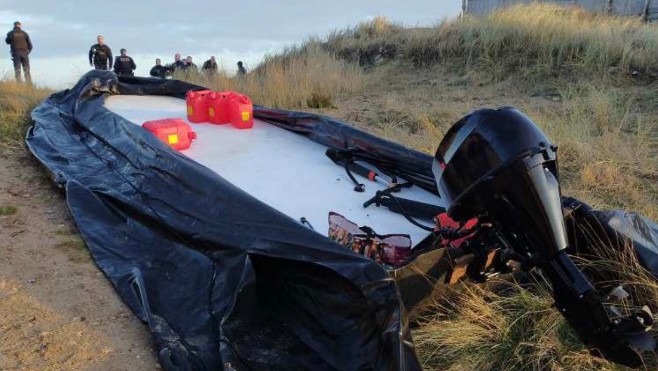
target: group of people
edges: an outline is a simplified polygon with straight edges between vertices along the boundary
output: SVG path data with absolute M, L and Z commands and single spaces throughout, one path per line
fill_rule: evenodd
M 96 69 L 107 70 L 113 70 L 118 75 L 133 76 L 136 69 L 136 65 L 133 59 L 129 56 L 125 48 L 120 49 L 120 55 L 113 59 L 111 47 L 104 43 L 103 35 L 98 35 L 96 44 L 91 46 L 88 54 L 89 64 Z M 24 77 L 26 82 L 32 83 L 30 68 L 29 55 L 33 48 L 29 35 L 22 28 L 21 22 L 16 21 L 12 30 L 7 35 L 5 41 L 9 45 L 14 67 L 16 80 L 21 83 Z M 162 66 L 160 58 L 156 59 L 155 66 L 149 71 L 152 77 L 165 78 L 171 75 L 176 71 L 190 71 L 199 72 L 198 68 L 193 62 L 191 56 L 187 56 L 185 60 L 181 60 L 181 55 L 176 52 L 174 63 Z M 213 75 L 217 73 L 218 67 L 215 56 L 203 63 L 201 70 L 204 74 Z M 247 72 L 240 60 L 237 69 L 238 75 L 243 75 Z M 21 74 L 22 67 L 23 77 Z
M 197 65 L 193 61 L 191 56 L 187 56 L 184 60 L 181 57 L 180 53 L 176 53 L 174 57 L 174 62 L 167 65 L 162 65 L 160 57 L 155 60 L 155 66 L 152 67 L 150 71 L 150 76 L 164 78 L 171 75 L 176 71 L 199 72 Z M 202 72 L 206 72 L 210 74 L 217 72 L 217 65 L 215 56 L 213 56 L 202 65 Z
M 118 75 L 133 76 L 136 65 L 133 59 L 127 55 L 127 50 L 124 48 L 120 49 L 120 56 L 117 56 L 113 63 L 112 51 L 110 47 L 104 43 L 104 37 L 101 35 L 97 35 L 97 43 L 91 46 L 88 54 L 89 64 L 96 69 L 107 70 L 111 70 L 114 66 L 114 72 Z
M 155 64 L 150 71 L 150 76 L 161 78 L 165 78 L 171 75 L 176 71 L 188 71 L 199 72 L 198 67 L 193 62 L 191 56 L 187 56 L 185 60 L 181 60 L 181 54 L 177 53 L 174 56 L 174 62 L 163 66 L 160 58 L 155 59 Z M 203 63 L 201 68 L 201 72 L 209 76 L 216 74 L 218 70 L 218 65 L 215 56 L 211 56 L 208 60 Z M 238 69 L 237 71 L 238 75 L 242 75 L 246 74 L 246 70 L 243 65 L 242 61 L 237 62 Z
M 89 51 L 89 64 L 97 69 L 110 70 L 114 67 L 114 72 L 118 75 L 133 76 L 136 66 L 134 61 L 127 53 L 126 49 L 121 49 L 121 54 L 112 63 L 112 52 L 110 47 L 104 43 L 104 39 L 102 35 L 98 35 L 96 44 L 92 45 Z M 188 56 L 183 60 L 180 53 L 176 53 L 174 57 L 174 62 L 167 65 L 163 65 L 160 58 L 155 59 L 155 64 L 150 71 L 150 76 L 164 78 L 171 75 L 176 71 L 185 71 L 200 72 L 197 66 L 193 61 L 192 56 Z M 218 67 L 215 56 L 211 56 L 211 58 L 202 64 L 201 72 L 210 75 L 217 73 Z M 238 74 L 246 74 L 246 70 L 240 60 L 238 63 Z

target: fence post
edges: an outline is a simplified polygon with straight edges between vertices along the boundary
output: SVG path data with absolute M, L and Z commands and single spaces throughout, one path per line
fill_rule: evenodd
M 613 10 L 613 0 L 608 0 L 607 11 L 608 14 L 611 14 Z
M 645 4 L 642 16 L 643 22 L 646 23 L 648 22 L 649 6 L 650 6 L 651 0 L 645 0 Z
M 467 4 L 468 0 L 462 0 L 462 11 L 461 15 L 462 19 L 466 14 L 467 10 Z

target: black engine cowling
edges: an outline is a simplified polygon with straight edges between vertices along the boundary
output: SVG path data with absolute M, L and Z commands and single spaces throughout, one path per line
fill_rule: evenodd
M 611 312 L 603 304 L 602 295 L 594 288 L 565 252 L 568 245 L 563 215 L 557 163 L 557 148 L 527 116 L 510 106 L 498 109 L 485 109 L 476 111 L 463 118 L 450 129 L 438 147 L 432 167 L 440 196 L 444 200 L 450 216 L 455 220 L 463 223 L 475 217 L 508 248 L 513 249 L 513 253 L 527 268 L 538 267 L 551 282 L 556 307 L 564 316 L 583 342 L 594 352 L 614 361 L 631 366 L 638 366 L 642 362 L 636 350 L 653 350 L 656 344 L 647 332 L 652 324 L 651 314 L 646 307 L 625 317 Z

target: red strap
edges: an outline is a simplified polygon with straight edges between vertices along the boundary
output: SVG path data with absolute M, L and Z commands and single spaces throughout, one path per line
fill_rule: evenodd
M 438 225 L 436 226 L 439 228 L 451 228 L 456 229 L 460 228 L 460 224 L 449 217 L 447 213 L 442 213 L 437 216 Z M 472 234 L 467 236 L 450 241 L 450 245 L 454 247 L 458 247 L 466 240 L 472 237 Z M 465 229 L 471 229 L 477 224 L 478 220 L 477 218 L 473 218 L 468 220 L 463 227 Z

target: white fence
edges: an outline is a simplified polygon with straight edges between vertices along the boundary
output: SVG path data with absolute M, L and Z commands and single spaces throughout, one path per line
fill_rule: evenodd
M 485 15 L 502 8 L 517 4 L 527 4 L 535 2 L 542 2 L 555 3 L 564 5 L 579 6 L 590 11 L 606 13 L 627 16 L 634 16 L 641 17 L 647 21 L 658 20 L 658 0 L 462 0 L 463 12 L 467 14 L 481 15 Z

